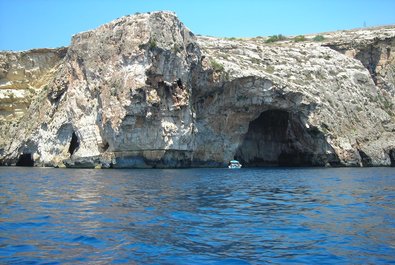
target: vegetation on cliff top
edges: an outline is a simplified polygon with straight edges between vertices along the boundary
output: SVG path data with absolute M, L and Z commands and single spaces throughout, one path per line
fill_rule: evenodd
M 318 42 L 321 41 L 325 40 L 324 36 L 320 35 L 316 35 L 313 39 L 313 40 Z
M 279 35 L 273 35 L 268 38 L 265 42 L 267 43 L 271 43 L 279 41 L 286 40 L 287 38 L 281 34 L 277 34 Z

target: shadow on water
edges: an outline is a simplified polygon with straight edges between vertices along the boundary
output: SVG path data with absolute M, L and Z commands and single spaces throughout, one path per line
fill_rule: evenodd
M 160 264 L 228 264 L 293 263 L 388 263 L 394 260 L 395 236 L 389 232 L 395 225 L 395 186 L 394 171 L 388 168 L 360 169 L 328 169 L 306 168 L 301 169 L 259 168 L 237 170 L 217 169 L 151 170 L 86 170 L 70 169 L 66 170 L 26 168 L 0 168 L 0 263 L 62 263 L 128 264 L 133 263 Z

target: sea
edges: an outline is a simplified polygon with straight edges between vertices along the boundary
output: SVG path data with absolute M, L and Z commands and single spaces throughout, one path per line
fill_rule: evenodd
M 395 264 L 395 168 L 243 168 L 238 170 L 222 169 L 110 169 L 106 170 L 0 167 L 0 264 L 218 264 Z

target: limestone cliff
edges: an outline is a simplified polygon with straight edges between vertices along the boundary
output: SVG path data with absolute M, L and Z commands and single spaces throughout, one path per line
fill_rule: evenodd
M 58 49 L 53 61 L 36 77 L 28 79 L 29 64 L 20 59 L 14 59 L 26 72 L 14 80 L 25 80 L 39 91 L 37 95 L 19 116 L 17 123 L 2 131 L 3 150 L 0 161 L 4 164 L 81 167 L 164 167 L 223 166 L 229 159 L 238 158 L 246 165 L 344 165 L 348 166 L 391 165 L 395 159 L 394 84 L 393 73 L 394 61 L 391 51 L 394 47 L 395 31 L 393 27 L 368 30 L 357 38 L 346 37 L 356 32 L 325 34 L 325 41 L 315 42 L 309 36 L 305 42 L 295 42 L 290 39 L 276 43 L 267 43 L 265 38 L 229 39 L 195 36 L 170 12 L 155 12 L 123 17 L 93 30 L 74 35 L 65 55 Z M 380 59 L 372 64 L 369 55 L 370 44 L 378 48 Z M 376 36 L 373 43 L 363 36 Z M 11 60 L 6 58 L 2 61 L 4 66 Z
M 0 151 L 4 148 L 10 136 L 5 136 L 8 132 L 10 126 L 16 126 L 19 120 L 26 112 L 34 96 L 47 85 L 65 55 L 67 48 L 61 48 L 57 49 L 38 49 L 22 52 L 0 52 L 0 130 L 3 136 L 0 139 Z
M 393 98 L 385 91 L 376 86 L 366 68 L 357 60 L 352 59 L 326 47 L 324 43 L 286 41 L 272 45 L 267 44 L 263 38 L 232 40 L 223 40 L 201 37 L 199 43 L 208 59 L 206 63 L 208 67 L 213 63 L 224 66 L 220 74 L 212 81 L 198 89 L 194 98 L 202 108 L 202 112 L 197 113 L 199 125 L 205 126 L 201 131 L 211 131 L 219 136 L 212 144 L 217 144 L 217 149 L 224 148 L 231 153 L 227 157 L 234 156 L 247 164 L 320 165 L 390 165 L 394 144 L 394 119 Z M 201 143 L 197 145 L 198 152 L 203 142 L 214 137 L 204 137 Z
M 370 73 L 372 78 L 376 85 L 382 89 L 387 91 L 391 96 L 395 96 L 395 55 L 393 51 L 395 46 L 394 30 L 394 26 L 388 26 L 386 27 L 382 27 L 367 29 L 362 29 L 350 31 L 344 31 L 327 34 L 322 36 L 326 36 L 328 40 L 323 44 L 352 58 L 359 60 Z

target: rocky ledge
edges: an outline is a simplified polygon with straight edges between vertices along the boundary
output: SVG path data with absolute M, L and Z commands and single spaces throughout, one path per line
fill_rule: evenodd
M 395 26 L 328 33 L 320 35 L 281 39 L 275 42 L 263 37 L 243 39 L 196 36 L 183 25 L 172 12 L 155 12 L 123 17 L 90 31 L 76 34 L 68 48 L 35 51 L 16 53 L 0 52 L 0 120 L 1 124 L 0 163 L 5 165 L 72 167 L 98 167 L 129 168 L 222 166 L 235 157 L 247 166 L 279 165 L 284 166 L 390 166 L 395 164 L 395 130 L 394 89 L 395 63 L 393 50 L 395 46 Z

